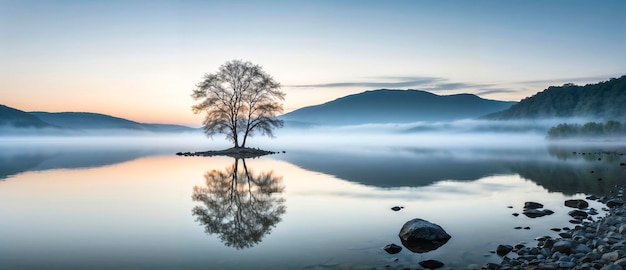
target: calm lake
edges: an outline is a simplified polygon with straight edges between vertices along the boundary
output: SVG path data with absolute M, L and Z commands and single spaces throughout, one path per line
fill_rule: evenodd
M 225 157 L 180 157 L 173 154 L 178 151 L 195 151 L 217 148 L 208 143 L 199 146 L 179 140 L 120 139 L 103 143 L 98 140 L 0 140 L 0 269 L 293 269 L 418 268 L 421 260 L 436 259 L 455 269 L 501 261 L 501 257 L 490 253 L 499 244 L 536 243 L 533 238 L 546 235 L 557 236 L 550 228 L 573 227 L 563 201 L 570 198 L 585 198 L 587 194 L 606 195 L 626 179 L 626 158 L 605 147 L 560 147 L 541 144 L 506 147 L 450 147 L 444 144 L 395 145 L 372 147 L 322 145 L 276 148 L 287 153 L 242 160 Z M 393 243 L 401 245 L 398 233 L 403 224 L 414 218 L 421 218 L 442 226 L 452 237 L 445 245 L 425 253 L 414 253 L 406 248 L 394 255 L 387 254 L 381 247 Z M 532 219 L 522 215 L 515 217 L 526 201 L 538 201 L 555 214 Z M 593 207 L 605 214 L 600 203 L 590 202 Z M 397 212 L 390 210 L 393 206 L 405 207 Z M 531 229 L 513 229 L 518 226 Z

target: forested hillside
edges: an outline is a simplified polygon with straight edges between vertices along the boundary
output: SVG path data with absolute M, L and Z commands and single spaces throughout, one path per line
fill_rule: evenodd
M 506 110 L 485 116 L 482 118 L 497 120 L 520 119 L 555 118 L 563 118 L 576 117 L 589 118 L 603 120 L 626 120 L 626 75 L 619 78 L 614 78 L 604 82 L 582 86 L 571 84 L 566 84 L 562 86 L 552 86 L 530 97 L 524 99 Z

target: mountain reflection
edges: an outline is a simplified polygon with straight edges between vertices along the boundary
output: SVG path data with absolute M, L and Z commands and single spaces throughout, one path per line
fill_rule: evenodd
M 434 149 L 395 149 L 396 155 L 383 155 L 379 153 L 368 154 L 301 152 L 292 151 L 283 158 L 289 162 L 303 168 L 332 175 L 342 179 L 365 185 L 387 188 L 400 187 L 414 187 L 427 186 L 440 181 L 472 181 L 494 175 L 516 174 L 523 178 L 530 180 L 552 192 L 559 192 L 569 195 L 580 193 L 606 195 L 626 178 L 626 166 L 619 165 L 626 162 L 626 149 L 608 146 L 601 148 L 548 146 L 550 147 L 524 150 L 514 149 L 460 149 L 456 150 Z
M 626 167 L 619 164 L 625 162 L 624 149 L 610 150 L 598 148 L 582 147 L 566 147 L 550 146 L 548 150 L 549 155 L 556 158 L 549 161 L 530 160 L 508 164 L 511 171 L 544 187 L 552 192 L 561 192 L 567 195 L 572 195 L 578 193 L 582 193 L 600 195 L 609 195 L 616 185 L 622 185 L 626 176 Z
M 207 186 L 194 186 L 192 199 L 204 205 L 192 208 L 192 214 L 201 225 L 205 227 L 205 232 L 209 234 L 217 234 L 225 245 L 239 249 L 249 248 L 261 242 L 263 237 L 267 234 L 281 221 L 281 217 L 286 211 L 284 198 L 278 196 L 284 189 L 281 176 L 276 176 L 273 171 L 256 174 L 248 168 L 244 159 L 235 159 L 234 164 L 223 171 L 214 170 L 206 172 L 204 176 Z
M 0 146 L 0 181 L 22 173 L 33 171 L 44 171 L 56 169 L 73 169 L 94 168 L 117 164 L 137 159 L 143 157 L 167 153 L 172 153 L 165 150 L 137 148 L 109 147 L 105 149 L 94 147 L 74 147 L 44 146 L 37 148 L 27 146 L 23 148 Z

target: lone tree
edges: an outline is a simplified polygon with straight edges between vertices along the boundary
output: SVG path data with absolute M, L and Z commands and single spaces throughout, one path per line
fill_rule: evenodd
M 280 91 L 280 84 L 276 81 L 259 66 L 248 61 L 232 60 L 222 65 L 217 73 L 204 75 L 201 82 L 197 84 L 191 96 L 195 100 L 200 102 L 191 108 L 195 114 L 206 112 L 206 116 L 203 122 L 204 131 L 210 137 L 218 133 L 225 134 L 227 138 L 234 143 L 235 148 L 245 147 L 247 138 L 252 136 L 257 132 L 273 138 L 273 129 L 283 127 L 283 121 L 276 118 L 277 114 L 283 111 L 282 104 L 278 101 L 284 101 L 285 92 Z M 241 146 L 239 143 L 242 138 Z

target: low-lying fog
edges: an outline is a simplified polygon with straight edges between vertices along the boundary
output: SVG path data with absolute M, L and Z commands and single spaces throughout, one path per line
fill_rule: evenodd
M 521 121 L 505 121 L 463 120 L 451 122 L 395 124 L 370 124 L 351 126 L 311 126 L 299 128 L 291 127 L 288 122 L 284 128 L 275 130 L 275 139 L 258 134 L 248 139 L 246 146 L 276 151 L 287 151 L 293 149 L 323 151 L 329 150 L 336 151 L 376 151 L 380 148 L 483 148 L 497 148 L 518 149 L 543 148 L 547 144 L 546 133 L 549 128 L 560 123 L 583 123 L 584 119 L 551 119 L 553 120 Z M 4 127 L 0 136 L 0 147 L 5 151 L 17 151 L 22 152 L 33 150 L 72 148 L 103 149 L 123 149 L 130 148 L 157 151 L 199 151 L 223 149 L 232 147 L 232 143 L 226 140 L 222 134 L 209 139 L 201 131 L 180 133 L 157 133 L 119 130 L 101 130 L 57 133 L 58 131 L 47 133 L 43 130 L 21 129 L 17 132 Z M 605 142 L 598 140 L 592 144 L 614 144 L 617 142 Z M 581 141 L 571 141 L 562 143 L 577 144 Z

